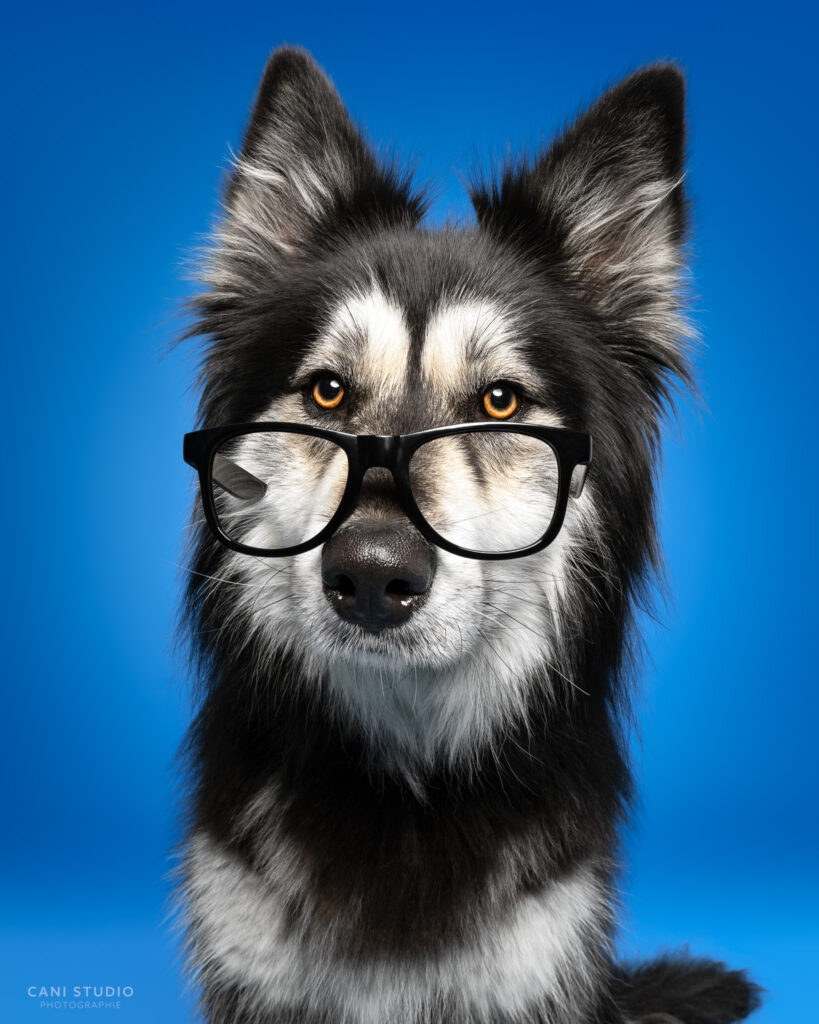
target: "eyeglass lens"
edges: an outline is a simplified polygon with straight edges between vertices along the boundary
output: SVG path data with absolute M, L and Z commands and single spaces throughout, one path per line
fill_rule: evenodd
M 535 544 L 543 537 L 553 519 L 558 493 L 558 462 L 551 446 L 539 438 L 508 432 L 476 432 L 443 436 L 425 443 L 413 455 L 409 468 L 412 493 L 425 520 L 444 539 L 460 547 L 477 552 L 498 554 L 518 550 Z

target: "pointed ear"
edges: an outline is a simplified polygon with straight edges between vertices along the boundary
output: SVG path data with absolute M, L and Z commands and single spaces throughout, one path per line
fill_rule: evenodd
M 393 165 L 381 166 L 349 117 L 333 85 L 309 55 L 299 49 L 285 48 L 275 51 L 267 64 L 240 154 L 227 185 L 223 218 L 217 229 L 205 272 L 212 302 L 255 291 L 273 275 L 339 230 L 400 222 L 416 223 L 424 211 L 422 200 L 411 194 L 408 177 L 400 174 Z
M 606 93 L 533 163 L 506 168 L 498 184 L 479 184 L 471 194 L 482 229 L 521 244 L 559 272 L 574 292 L 587 302 L 619 333 L 625 332 L 645 354 L 680 373 L 678 341 L 687 332 L 678 294 L 686 208 L 682 185 L 684 152 L 684 78 L 673 65 L 656 65 L 640 70 Z

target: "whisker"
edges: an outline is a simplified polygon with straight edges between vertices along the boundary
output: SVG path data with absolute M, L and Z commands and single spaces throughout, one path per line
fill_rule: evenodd
M 166 560 L 168 564 L 174 565 L 175 567 L 193 575 L 216 582 L 224 583 L 234 586 L 252 588 L 262 588 L 267 586 L 269 581 L 258 583 L 246 582 L 234 580 L 205 573 L 195 570 L 176 562 Z M 275 575 L 284 570 L 280 569 L 275 571 Z

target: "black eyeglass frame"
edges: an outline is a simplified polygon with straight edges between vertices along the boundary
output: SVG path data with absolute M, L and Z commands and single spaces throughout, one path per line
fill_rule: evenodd
M 265 557 L 286 557 L 302 553 L 324 543 L 339 527 L 355 506 L 365 474 L 370 468 L 385 468 L 391 472 L 405 513 L 424 538 L 445 550 L 463 557 L 487 560 L 503 560 L 521 557 L 541 551 L 553 541 L 563 525 L 569 497 L 579 497 L 592 459 L 592 440 L 591 435 L 563 428 L 523 423 L 474 422 L 434 428 L 403 435 L 355 435 L 310 425 L 281 422 L 256 422 L 221 426 L 185 433 L 183 445 L 183 459 L 198 472 L 203 509 L 209 526 L 224 545 L 240 553 Z M 523 434 L 546 442 L 554 453 L 558 467 L 558 490 L 551 522 L 539 540 L 524 548 L 494 553 L 480 552 L 461 547 L 440 536 L 424 517 L 413 496 L 409 475 L 410 460 L 417 450 L 428 442 L 451 435 L 480 432 Z M 240 435 L 275 431 L 319 437 L 332 442 L 346 453 L 348 461 L 348 478 L 339 506 L 325 527 L 311 539 L 294 546 L 278 549 L 255 548 L 231 539 L 220 526 L 214 496 L 212 475 L 214 456 L 225 441 Z M 572 482 L 576 467 L 584 467 L 584 471 Z

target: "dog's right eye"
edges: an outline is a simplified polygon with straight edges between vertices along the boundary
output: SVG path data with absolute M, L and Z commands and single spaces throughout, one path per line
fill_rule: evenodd
M 317 406 L 322 409 L 333 409 L 339 406 L 345 395 L 344 386 L 336 376 L 328 373 L 322 375 L 315 380 L 312 389 L 312 399 Z

